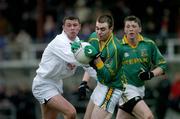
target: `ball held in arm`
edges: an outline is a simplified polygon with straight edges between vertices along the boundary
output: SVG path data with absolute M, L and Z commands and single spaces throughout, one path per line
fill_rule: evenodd
M 85 47 L 90 46 L 91 46 L 91 44 L 87 42 L 82 42 L 78 43 L 74 43 L 76 44 L 73 46 L 71 44 L 71 49 L 74 49 L 75 52 L 72 51 L 74 55 L 76 60 L 81 63 L 84 64 L 89 64 L 89 63 L 92 59 L 92 57 L 87 56 L 85 53 Z
M 95 49 L 96 48 L 91 45 L 86 45 L 88 46 L 85 46 L 84 50 L 85 48 L 85 54 L 87 57 L 96 58 L 97 54 L 98 56 L 98 51 Z
M 77 51 L 81 46 L 81 41 L 75 41 L 69 44 L 71 44 L 71 51 L 74 53 L 78 52 Z

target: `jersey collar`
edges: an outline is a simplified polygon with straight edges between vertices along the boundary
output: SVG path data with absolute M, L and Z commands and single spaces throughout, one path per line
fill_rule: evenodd
M 122 42 L 124 45 L 127 44 L 134 48 L 134 46 L 130 45 L 128 42 L 126 35 L 124 35 L 122 41 Z M 144 41 L 144 39 L 142 35 L 138 34 L 137 38 L 138 40 L 138 42 Z
M 100 51 L 102 51 L 107 44 L 111 41 L 113 37 L 113 33 L 111 33 L 108 38 L 109 39 L 104 42 L 100 43 L 99 44 Z M 98 41 L 100 42 L 102 41 Z M 101 45 L 100 46 L 100 44 L 101 44 Z

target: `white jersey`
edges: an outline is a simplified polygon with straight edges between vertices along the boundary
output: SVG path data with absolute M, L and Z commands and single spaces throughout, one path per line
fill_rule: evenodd
M 36 72 L 39 78 L 40 77 L 43 79 L 57 80 L 62 79 L 68 78 L 74 74 L 77 67 L 78 66 L 82 65 L 76 61 L 72 52 L 71 51 L 71 47 L 70 43 L 74 41 L 69 40 L 67 36 L 63 31 L 61 34 L 56 36 L 48 45 L 43 53 L 41 61 L 39 65 L 39 67 Z M 95 72 L 92 68 L 91 69 L 90 67 L 91 71 L 89 71 L 89 68 L 83 68 L 89 72 Z M 93 76 L 91 77 L 93 77 L 97 74 L 95 73 L 90 73 L 90 75 L 92 74 Z M 75 41 L 79 41 L 79 39 L 80 38 L 76 37 Z M 75 67 L 70 67 L 73 65 L 75 65 Z
M 68 77 L 74 74 L 74 73 L 76 69 L 79 64 L 75 59 L 73 54 L 71 51 L 71 46 L 70 44 L 72 41 L 68 39 L 67 35 L 63 31 L 61 34 L 56 36 L 48 45 L 44 51 L 42 56 L 41 63 L 40 61 L 39 67 L 36 72 L 38 76 L 42 78 L 43 79 L 47 79 L 54 80 L 63 79 Z M 71 68 L 70 65 L 77 65 L 73 68 Z M 75 40 L 79 40 L 79 38 L 77 36 Z

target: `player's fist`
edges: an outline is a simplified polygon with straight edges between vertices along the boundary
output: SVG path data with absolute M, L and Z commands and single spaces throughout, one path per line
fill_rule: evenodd
M 71 43 L 71 50 L 73 53 L 77 53 L 75 52 L 80 48 L 81 44 L 81 42 L 79 41 L 75 41 Z
M 147 71 L 143 71 L 138 74 L 140 75 L 138 75 L 141 80 L 149 80 L 154 77 L 154 76 L 153 72 Z
M 90 88 L 88 86 L 86 81 L 82 81 L 82 82 L 79 87 L 78 92 L 79 100 L 84 100 L 86 97 L 86 93 L 89 92 Z
M 98 51 L 95 49 L 96 48 L 91 45 L 87 45 L 89 46 L 85 46 L 84 51 L 85 55 L 88 57 L 94 58 L 98 55 Z

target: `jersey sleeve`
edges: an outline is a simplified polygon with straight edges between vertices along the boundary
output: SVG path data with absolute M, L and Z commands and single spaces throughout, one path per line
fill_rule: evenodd
M 154 41 L 151 46 L 152 48 L 152 62 L 155 66 L 156 67 L 161 67 L 165 73 L 166 70 L 167 72 L 167 63 L 164 57 L 161 53 L 158 48 L 155 44 Z
M 72 52 L 71 51 L 71 47 L 70 43 L 64 40 L 60 37 L 60 38 L 55 40 L 55 41 L 51 43 L 49 47 L 54 54 L 55 55 L 58 57 L 59 57 L 65 61 L 69 63 L 76 64 L 74 65 L 79 65 L 81 64 L 77 62 Z
M 89 76 L 94 79 L 97 80 L 97 75 L 96 70 L 91 67 L 83 67 L 83 68 L 87 73 L 88 71 Z
M 113 80 L 115 80 L 115 78 L 117 74 L 119 67 L 119 62 L 120 64 L 119 57 L 120 59 L 119 54 L 119 48 L 117 43 L 115 43 L 112 39 L 112 43 L 111 44 L 107 46 L 107 49 L 105 55 L 106 53 L 106 57 L 104 58 L 103 54 L 105 53 L 102 53 L 101 58 L 103 62 L 101 62 L 97 65 L 96 66 L 96 70 L 99 82 L 102 82 L 100 83 L 105 84 Z

